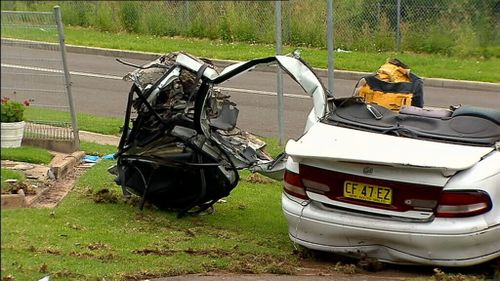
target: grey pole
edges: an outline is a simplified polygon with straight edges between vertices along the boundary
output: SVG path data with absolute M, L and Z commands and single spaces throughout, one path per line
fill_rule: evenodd
M 67 64 L 66 53 L 64 32 L 61 14 L 60 7 L 55 5 L 54 10 L 54 14 L 57 26 L 58 32 L 59 42 L 62 59 L 63 68 L 64 74 L 65 88 L 68 99 L 70 110 L 72 126 L 74 138 L 73 147 L 76 151 L 80 149 L 79 131 L 77 121 L 75 108 L 71 90 L 71 82 L 69 70 Z
M 284 145 L 285 141 L 284 126 L 284 105 L 283 82 L 283 75 L 281 67 L 277 67 L 277 92 L 278 114 L 278 121 L 279 137 L 279 141 L 280 145 Z M 275 26 L 276 48 L 276 54 L 281 56 L 282 52 L 282 37 L 281 14 L 281 1 L 277 0 L 275 2 Z
M 401 20 L 401 0 L 397 0 L 397 16 L 396 35 L 396 49 L 399 53 L 400 50 L 401 38 L 400 30 Z
M 184 14 L 185 28 L 186 28 L 185 32 L 187 33 L 189 29 L 190 25 L 190 9 L 189 2 L 190 1 L 186 0 L 184 2 Z
M 329 94 L 333 96 L 334 84 L 334 44 L 333 13 L 333 0 L 327 0 L 327 38 L 328 60 L 328 86 Z

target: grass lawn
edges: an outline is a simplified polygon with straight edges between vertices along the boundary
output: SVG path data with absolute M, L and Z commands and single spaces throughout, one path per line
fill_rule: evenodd
M 106 145 L 100 144 L 93 142 L 84 141 L 80 141 L 80 150 L 84 151 L 88 155 L 93 155 L 102 156 L 115 153 L 117 152 L 117 146 L 111 145 Z
M 263 184 L 253 183 L 243 180 L 227 199 L 226 203 L 216 203 L 215 214 L 177 219 L 174 214 L 150 209 L 140 212 L 137 208 L 118 199 L 116 203 L 95 203 L 93 199 L 97 191 L 107 189 L 121 198 L 120 191 L 106 171 L 113 161 L 103 160 L 82 176 L 73 190 L 56 209 L 32 209 L 2 210 L 2 276 L 12 276 L 17 280 L 37 280 L 47 275 L 60 280 L 105 280 L 145 278 L 211 271 L 231 271 L 253 273 L 291 273 L 299 260 L 292 254 L 293 247 L 288 238 L 286 224 L 280 209 L 281 184 L 277 182 Z M 247 178 L 249 174 L 244 172 L 243 179 Z
M 3 189 L 5 186 L 6 188 L 10 185 L 4 182 L 10 179 L 15 179 L 19 182 L 21 182 L 25 180 L 25 177 L 23 173 L 9 169 L 7 169 L 1 168 L 0 181 L 0 186 L 3 191 Z
M 102 117 L 84 113 L 77 113 L 78 126 L 80 130 L 82 130 L 104 134 L 111 135 L 119 135 L 120 129 L 123 125 L 123 118 Z M 24 117 L 28 120 L 40 120 L 61 121 L 70 122 L 70 116 L 68 112 L 61 111 L 31 106 L 32 107 L 27 107 L 24 113 Z
M 103 160 L 80 177 L 74 189 L 56 209 L 32 209 L 2 210 L 2 279 L 11 276 L 18 280 L 37 280 L 48 274 L 58 280 L 93 280 L 99 278 L 110 280 L 134 279 L 212 271 L 231 271 L 252 273 L 292 273 L 299 259 L 292 254 L 293 247 L 288 238 L 286 224 L 280 208 L 281 183 L 273 181 L 266 183 L 254 183 L 247 180 L 250 175 L 247 171 L 242 173 L 242 181 L 228 198 L 226 203 L 217 203 L 215 215 L 177 219 L 175 214 L 150 209 L 140 212 L 137 207 L 122 200 L 121 191 L 106 170 L 114 161 Z M 94 124 L 112 124 L 116 121 L 106 117 L 95 123 L 96 117 L 79 119 L 80 127 L 94 132 L 118 134 L 119 126 L 101 127 Z M 116 147 L 82 141 L 81 147 L 87 154 L 102 155 L 116 152 Z M 28 108 L 27 118 L 39 119 L 43 116 L 55 120 L 67 117 L 64 113 Z M 98 204 L 94 201 L 97 192 L 104 189 L 111 191 L 113 201 Z M 275 155 L 282 151 L 276 140 L 270 137 L 270 153 Z M 25 151 L 32 148 L 21 147 L 7 151 Z M 7 153 L 2 149 L 2 157 Z
M 9 160 L 25 162 L 36 164 L 49 164 L 53 157 L 47 150 L 41 148 L 35 147 L 24 146 L 17 148 L 1 148 L 1 160 Z
M 125 33 L 115 33 L 103 32 L 88 28 L 66 26 L 65 31 L 67 44 L 117 49 L 163 53 L 175 51 L 185 51 L 198 56 L 217 59 L 245 60 L 274 55 L 275 51 L 274 45 L 266 44 L 253 44 L 234 42 L 213 41 L 204 39 L 162 37 Z M 492 82 L 500 82 L 500 58 L 494 57 L 490 58 L 474 57 L 461 58 L 442 55 L 386 52 L 372 53 L 354 51 L 350 53 L 335 53 L 335 68 L 341 70 L 347 70 L 373 72 L 388 58 L 397 57 L 410 66 L 412 71 L 424 77 L 442 78 Z M 327 68 L 327 51 L 324 49 L 300 47 L 303 59 L 315 67 Z M 22 34 L 6 28 L 2 32 L 2 37 L 5 37 L 54 42 L 54 35 L 37 31 L 30 32 L 23 30 Z M 292 52 L 297 46 L 284 46 L 283 53 Z

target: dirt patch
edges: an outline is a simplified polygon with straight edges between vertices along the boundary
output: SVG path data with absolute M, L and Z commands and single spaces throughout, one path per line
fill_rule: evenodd
M 93 199 L 95 203 L 118 203 L 119 199 L 118 194 L 115 194 L 117 193 L 109 190 L 110 189 L 104 188 L 99 190 L 93 195 Z
M 428 268 L 403 266 L 399 265 L 393 265 L 385 264 L 367 259 L 356 259 L 342 256 L 327 252 L 317 251 L 300 247 L 292 253 L 299 258 L 299 265 L 296 272 L 297 275 L 333 276 L 341 274 L 346 275 L 363 275 L 376 276 L 382 278 L 388 278 L 385 280 L 393 280 L 401 278 L 401 280 L 422 277 L 429 277 L 431 272 Z
M 65 177 L 60 179 L 56 181 L 52 181 L 50 187 L 44 192 L 35 200 L 30 204 L 30 207 L 37 208 L 52 208 L 56 207 L 63 198 L 67 195 L 74 185 L 77 178 L 82 174 L 83 170 L 82 168 L 76 167 L 75 169 L 69 172 Z
M 30 184 L 26 182 L 12 182 L 11 184 L 10 182 L 6 188 L 2 190 L 2 194 L 19 194 L 22 190 L 22 193 L 28 196 L 31 195 L 36 195 L 37 191 L 34 184 Z

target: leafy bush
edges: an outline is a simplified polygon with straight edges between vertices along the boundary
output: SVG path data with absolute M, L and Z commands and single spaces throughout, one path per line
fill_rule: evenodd
M 111 5 L 117 3 L 108 3 L 104 2 L 100 3 L 99 1 L 97 8 L 96 6 L 96 11 L 94 21 L 92 24 L 98 29 L 102 31 L 107 31 L 116 32 L 120 31 L 121 27 L 120 22 L 115 20 L 114 16 L 117 12 L 115 11 L 116 5 Z
M 94 14 L 93 8 L 90 4 L 85 1 L 69 1 L 61 4 L 65 5 L 60 8 L 65 10 L 62 14 L 63 18 L 63 22 L 67 24 L 86 27 L 89 26 L 91 14 Z
M 29 100 L 24 101 L 23 103 L 11 100 L 7 97 L 3 97 L 1 100 L 0 109 L 1 107 L 1 112 L 0 121 L 8 123 L 13 122 L 19 122 L 24 120 L 24 112 L 26 107 L 29 106 Z
M 139 30 L 140 15 L 138 3 L 133 1 L 123 1 L 121 7 L 121 19 L 123 26 L 126 31 L 133 32 L 138 32 Z

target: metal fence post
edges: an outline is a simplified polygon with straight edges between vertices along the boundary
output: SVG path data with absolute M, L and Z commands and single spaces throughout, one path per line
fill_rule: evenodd
M 396 51 L 400 52 L 401 36 L 400 28 L 401 22 L 401 0 L 397 0 L 397 12 L 396 18 L 397 16 L 396 31 Z
M 284 105 L 283 82 L 283 75 L 281 67 L 277 67 L 277 90 L 278 112 L 278 121 L 279 137 L 279 141 L 280 145 L 284 145 L 285 141 L 284 130 Z M 276 24 L 275 22 L 276 52 L 277 56 L 282 54 L 282 33 L 281 18 L 282 20 L 281 13 L 281 0 L 275 0 L 275 18 Z
M 334 84 L 334 40 L 333 17 L 333 0 L 327 0 L 327 38 L 328 60 L 328 86 L 329 94 L 333 96 Z
M 184 3 L 184 22 L 186 30 L 184 30 L 186 34 L 188 33 L 190 26 L 190 4 L 188 0 L 185 0 Z
M 80 148 L 79 131 L 77 123 L 76 113 L 73 99 L 71 89 L 71 82 L 69 70 L 67 64 L 66 53 L 64 32 L 61 14 L 60 7 L 55 5 L 54 10 L 54 14 L 57 26 L 58 31 L 59 43 L 61 52 L 64 75 L 64 77 L 66 94 L 68 98 L 68 100 L 70 111 L 72 126 L 74 137 L 73 143 L 74 149 L 78 150 Z

